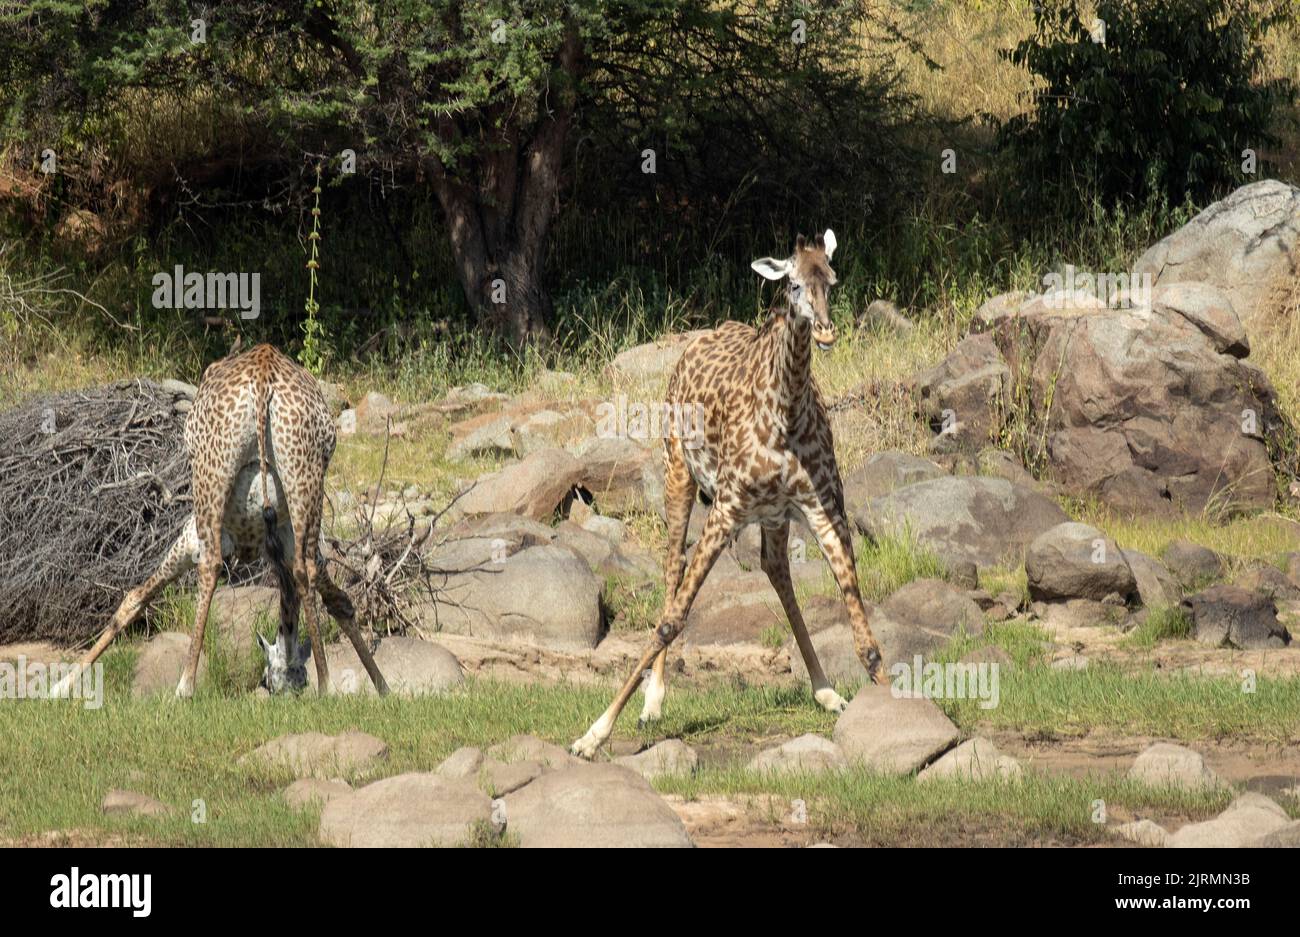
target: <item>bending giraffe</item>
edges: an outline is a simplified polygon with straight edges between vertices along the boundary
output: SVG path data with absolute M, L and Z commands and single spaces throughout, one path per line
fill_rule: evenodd
M 691 341 L 677 365 L 668 386 L 667 404 L 703 409 L 703 445 L 691 448 L 676 434 L 666 439 L 665 498 L 669 525 L 664 609 L 651 641 L 610 706 L 571 750 L 590 759 L 608 738 L 617 719 L 647 671 L 642 721 L 658 719 L 666 690 L 664 676 L 667 648 L 682 630 L 692 603 L 722 549 L 745 524 L 758 523 L 762 526 L 762 566 L 779 597 L 808 670 L 816 701 L 830 712 L 841 712 L 846 705 L 824 675 L 798 606 L 790 574 L 787 545 L 790 521 L 802 514 L 817 538 L 837 581 L 852 627 L 856 652 L 876 684 L 885 682 L 883 662 L 858 589 L 851 537 L 827 413 L 811 373 L 811 343 L 829 350 L 837 336 L 829 316 L 828 293 L 837 280 L 829 264 L 837 244 L 832 230 L 809 241 L 800 235 L 791 258 L 754 260 L 752 268 L 768 280 L 788 279 L 786 303 L 775 310 L 761 330 L 731 321 Z M 688 522 L 699 489 L 713 500 L 702 534 L 688 565 L 684 555 Z
M 263 554 L 276 573 L 280 592 L 280 626 L 274 645 L 257 635 L 267 660 L 262 683 L 273 692 L 302 689 L 307 684 L 306 659 L 314 656 L 320 694 L 331 686 L 312 595 L 314 589 L 348 636 L 379 694 L 388 688 L 355 623 L 352 602 L 329 577 L 319 549 L 325 474 L 336 444 L 335 425 L 315 377 L 266 343 L 213 363 L 203 374 L 183 435 L 191 466 L 194 511 L 154 575 L 126 595 L 102 635 L 51 695 L 57 695 L 102 654 L 121 631 L 132 623 L 165 585 L 197 566 L 199 592 L 189 654 L 174 695 L 185 699 L 193 693 L 210 605 L 224 558 L 250 562 Z M 310 646 L 298 640 L 299 608 L 305 610 Z

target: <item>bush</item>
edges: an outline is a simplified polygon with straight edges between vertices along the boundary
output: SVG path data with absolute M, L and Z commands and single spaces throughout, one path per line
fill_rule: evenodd
M 1009 187 L 1033 210 L 1050 209 L 1069 215 L 1098 200 L 1108 207 L 1124 202 L 1180 204 L 1186 197 L 1201 202 L 1254 178 L 1243 171 L 1244 149 L 1258 154 L 1257 174 L 1266 172 L 1261 150 L 1278 142 L 1270 130 L 1275 112 L 1295 101 L 1296 87 L 1288 78 L 1263 80 L 1263 36 L 1286 17 L 1287 0 L 1248 3 L 1244 0 L 1098 0 L 1095 17 L 1085 17 L 1077 0 L 1040 4 L 1035 14 L 1035 33 L 1002 55 L 1041 80 L 1032 93 L 1032 109 L 998 126 L 998 147 L 1016 174 Z

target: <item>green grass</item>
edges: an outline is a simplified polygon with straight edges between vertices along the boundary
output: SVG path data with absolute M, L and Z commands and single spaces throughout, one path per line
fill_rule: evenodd
M 943 779 L 919 783 L 912 778 L 853 772 L 772 776 L 737 767 L 705 768 L 692 777 L 666 778 L 656 783 L 660 791 L 695 799 L 715 793 L 751 801 L 774 822 L 791 815 L 793 801 L 800 800 L 806 804 L 808 830 L 822 837 L 842 838 L 867 846 L 924 846 L 985 844 L 992 840 L 1000 845 L 1041 844 L 1045 837 L 1068 845 L 1109 840 L 1103 825 L 1093 821 L 1102 800 L 1111 819 L 1126 814 L 1168 813 L 1200 819 L 1221 811 L 1231 799 L 1227 792 L 1189 793 L 1175 789 L 1146 787 L 1114 776 L 1082 779 L 1047 776 L 1031 772 L 1014 782 Z
M 128 697 L 123 679 L 106 680 L 106 703 L 99 711 L 65 703 L 0 703 L 0 738 L 6 739 L 6 769 L 0 779 L 0 836 L 15 836 L 53 829 L 93 829 L 129 835 L 146 834 L 150 841 L 178 845 L 300 845 L 314 842 L 315 822 L 292 813 L 280 800 L 280 791 L 293 779 L 285 772 L 249 770 L 236 764 L 238 758 L 266 741 L 288 732 L 364 730 L 386 741 L 391 752 L 382 774 L 434 769 L 449 753 L 466 744 L 486 747 L 523 731 L 567 746 L 608 703 L 609 690 L 601 687 L 543 686 L 472 680 L 463 691 L 436 698 L 301 697 L 260 700 L 251 696 L 227 697 L 210 683 L 201 681 L 194 699 L 181 705 L 163 696 L 137 700 Z M 815 705 L 807 689 L 720 687 L 674 692 L 664 720 L 644 740 L 678 736 L 692 744 L 736 745 L 756 738 L 830 732 L 835 718 Z M 105 792 L 118 786 L 142 792 L 184 810 L 176 820 L 138 821 L 104 817 L 98 808 Z M 206 802 L 208 822 L 199 826 L 188 821 L 194 799 Z M 634 711 L 620 723 L 621 735 L 636 737 Z
M 315 813 L 297 814 L 284 804 L 279 793 L 292 779 L 284 770 L 242 768 L 237 758 L 273 737 L 290 732 L 362 730 L 386 741 L 391 754 L 376 776 L 431 769 L 463 744 L 485 747 L 524 731 L 563 745 L 578 735 L 607 702 L 608 690 L 599 687 L 547 686 L 472 681 L 462 691 L 440 698 L 413 699 L 346 697 L 259 700 L 249 696 L 230 698 L 206 684 L 188 704 L 160 698 L 133 700 L 123 696 L 122 680 L 110 680 L 107 705 L 96 712 L 65 704 L 13 703 L 0 707 L 0 736 L 10 740 L 6 771 L 0 779 L 0 836 L 19 837 L 53 829 L 86 831 L 93 838 L 181 845 L 309 845 L 315 843 Z M 1099 798 L 1116 807 L 1198 816 L 1222 808 L 1225 795 L 1191 795 L 1141 788 L 1116 779 L 1071 780 L 1033 775 L 1015 784 L 925 784 L 855 772 L 827 777 L 770 778 L 745 771 L 742 756 L 705 766 L 695 778 L 658 781 L 661 791 L 687 796 L 765 794 L 808 801 L 810 830 L 852 834 L 869 842 L 909 842 L 969 829 L 1010 841 L 1047 835 L 1085 842 L 1100 835 L 1090 821 L 1092 802 Z M 1177 706 L 1215 713 L 1200 724 L 1211 735 L 1221 726 L 1238 738 L 1262 729 L 1213 681 L 1163 681 L 1176 689 L 1164 699 L 1147 687 L 1119 706 L 1113 701 L 1131 681 L 1040 670 L 1027 677 L 1009 676 L 995 721 L 1029 726 L 1047 720 L 1067 729 L 1077 713 L 1128 722 L 1178 738 L 1181 721 L 1154 724 Z M 650 741 L 677 736 L 696 746 L 722 751 L 809 732 L 829 735 L 835 719 L 815 706 L 806 690 L 722 685 L 705 688 L 675 688 L 654 733 L 637 734 L 634 714 L 622 720 L 617 735 Z M 104 817 L 98 807 L 105 792 L 117 786 L 139 791 L 179 808 L 176 818 L 155 820 Z M 1295 691 L 1262 680 L 1257 702 L 1271 719 L 1288 709 L 1292 729 L 1300 713 Z M 194 824 L 189 816 L 200 800 L 208 821 Z M 974 724 L 959 706 L 953 711 L 962 725 Z M 1132 715 L 1146 708 L 1145 722 Z
M 1193 624 L 1188 613 L 1180 608 L 1161 607 L 1150 609 L 1146 619 L 1127 636 L 1124 641 L 1125 646 L 1143 649 L 1150 649 L 1163 640 L 1186 638 L 1192 635 Z
M 920 578 L 945 578 L 944 564 L 935 553 L 917 542 L 914 537 L 909 535 L 901 538 L 883 536 L 874 543 L 864 539 L 860 542 L 856 559 L 861 593 L 869 601 L 881 602 L 902 586 Z

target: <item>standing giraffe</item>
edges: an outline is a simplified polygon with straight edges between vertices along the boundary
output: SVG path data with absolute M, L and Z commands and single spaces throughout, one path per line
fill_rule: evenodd
M 692 449 L 675 432 L 666 438 L 665 498 L 669 525 L 665 607 L 648 648 L 607 710 L 571 748 L 574 753 L 590 759 L 609 736 L 616 720 L 649 666 L 642 721 L 658 719 L 665 692 L 664 669 L 667 647 L 682 630 L 692 602 L 722 549 L 743 526 L 756 522 L 762 526 L 762 566 L 781 601 L 809 673 L 816 701 L 832 713 L 847 706 L 824 675 L 799 609 L 790 576 L 787 544 L 790 521 L 802 514 L 817 537 L 838 583 L 851 622 L 856 652 L 874 681 L 884 683 L 882 659 L 859 593 L 850 533 L 827 413 L 811 373 L 811 343 L 828 350 L 837 338 L 828 310 L 828 292 L 837 279 L 829 263 L 837 244 L 832 230 L 808 242 L 800 235 L 790 259 L 756 259 L 751 267 L 768 280 L 789 279 L 786 304 L 776 309 L 760 331 L 732 321 L 691 341 L 670 378 L 666 407 L 688 406 L 704 411 L 704 444 Z M 687 567 L 684 556 L 687 527 L 698 489 L 713 500 L 703 532 Z
M 95 645 L 52 693 L 56 695 L 101 655 L 120 631 L 133 622 L 162 587 L 197 565 L 200 592 L 188 658 L 174 695 L 187 699 L 193 692 L 209 609 L 223 559 L 234 556 L 247 563 L 264 554 L 277 575 L 280 592 L 280 627 L 274 645 L 257 635 L 267 659 L 263 682 L 273 693 L 306 686 L 306 657 L 314 656 L 320 694 L 327 693 L 330 683 L 311 592 L 314 588 L 351 641 L 379 694 L 388 689 L 355 623 L 352 602 L 329 578 L 319 548 L 325 474 L 337 440 L 328 406 L 314 376 L 265 343 L 213 363 L 204 373 L 185 426 L 184 439 L 191 465 L 194 512 L 155 573 L 125 597 Z M 305 610 L 311 646 L 298 641 L 299 607 Z

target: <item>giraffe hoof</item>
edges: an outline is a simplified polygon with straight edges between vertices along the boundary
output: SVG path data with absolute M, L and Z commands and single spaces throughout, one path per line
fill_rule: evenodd
M 837 692 L 830 688 L 824 688 L 815 692 L 815 698 L 822 707 L 829 712 L 838 714 L 843 712 L 847 707 L 847 703 Z
M 590 761 L 599 749 L 603 741 L 589 732 L 581 738 L 573 743 L 569 751 L 574 755 Z

